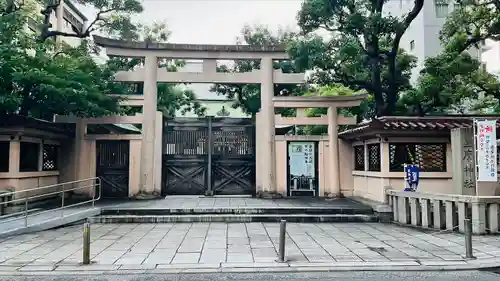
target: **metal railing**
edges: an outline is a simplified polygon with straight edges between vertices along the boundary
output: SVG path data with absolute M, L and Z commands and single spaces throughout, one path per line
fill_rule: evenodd
M 0 195 L 3 197 L 11 198 L 0 202 L 0 206 L 8 207 L 10 205 L 16 205 L 20 206 L 24 205 L 22 211 L 7 214 L 7 215 L 0 216 L 0 225 L 9 222 L 24 219 L 24 226 L 28 227 L 28 216 L 37 216 L 46 213 L 60 210 L 60 217 L 64 217 L 64 209 L 90 203 L 92 208 L 95 207 L 95 202 L 101 199 L 101 180 L 97 177 L 92 178 L 56 184 L 29 189 L 3 193 Z M 61 205 L 62 206 L 32 213 L 31 214 L 29 207 L 29 203 L 44 199 L 52 198 L 59 195 L 61 196 Z M 92 196 L 90 199 L 75 203 L 66 204 L 66 194 L 71 193 L 73 195 L 75 190 L 83 190 L 92 188 Z M 29 193 L 37 193 L 37 195 L 29 196 Z M 71 186 L 71 188 L 66 188 L 64 187 Z

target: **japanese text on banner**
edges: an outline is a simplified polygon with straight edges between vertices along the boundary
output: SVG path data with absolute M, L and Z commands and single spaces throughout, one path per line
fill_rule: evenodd
M 497 157 L 496 134 L 496 121 L 477 121 L 476 124 L 477 133 L 476 131 L 477 151 L 477 158 L 478 172 L 477 179 L 478 181 L 495 182 L 497 181 Z

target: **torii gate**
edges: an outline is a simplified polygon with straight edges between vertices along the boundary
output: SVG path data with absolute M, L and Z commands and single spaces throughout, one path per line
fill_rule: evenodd
M 273 46 L 257 47 L 245 45 L 217 45 L 175 44 L 125 41 L 94 36 L 94 42 L 98 45 L 105 48 L 108 56 L 135 57 L 144 58 L 145 63 L 143 68 L 130 71 L 121 71 L 116 74 L 116 81 L 131 82 L 144 82 L 144 92 L 143 97 L 135 97 L 130 102 L 134 104 L 143 106 L 142 148 L 140 170 L 140 190 L 147 193 L 161 190 L 161 182 L 156 181 L 154 175 L 160 171 L 161 167 L 155 168 L 155 160 L 161 153 L 161 146 L 155 145 L 155 138 L 161 139 L 161 135 L 155 135 L 157 118 L 156 110 L 157 98 L 157 82 L 170 83 L 203 83 L 246 84 L 260 84 L 261 92 L 261 107 L 256 129 L 259 148 L 256 152 L 258 174 L 256 179 L 257 191 L 273 192 L 277 190 L 276 185 L 275 121 L 274 107 L 283 107 L 283 104 L 276 101 L 274 95 L 274 84 L 305 84 L 305 73 L 283 73 L 279 70 L 273 70 L 273 60 L 284 60 L 289 58 L 284 46 Z M 158 68 L 158 58 L 179 59 L 192 59 L 203 60 L 203 72 L 169 72 L 164 68 Z M 242 73 L 221 73 L 216 71 L 216 60 L 261 60 L 260 69 Z M 337 141 L 337 125 L 342 125 L 341 119 L 331 118 L 331 141 Z M 332 150 L 337 148 L 337 152 L 332 154 L 332 167 L 338 168 L 338 154 L 338 145 L 331 143 Z M 355 97 L 349 103 L 344 96 L 341 103 L 350 106 L 357 106 L 361 101 Z M 330 102 L 327 106 L 332 113 L 336 105 Z M 309 107 L 322 107 L 316 101 Z M 334 189 L 340 191 L 339 181 Z M 295 103 L 289 106 L 294 107 Z

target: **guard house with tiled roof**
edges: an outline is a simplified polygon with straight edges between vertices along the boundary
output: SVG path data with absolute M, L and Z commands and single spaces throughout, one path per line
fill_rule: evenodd
M 352 144 L 352 168 L 353 196 L 384 202 L 386 188 L 392 188 L 398 190 L 404 189 L 404 181 L 403 164 L 417 164 L 420 168 L 420 181 L 418 191 L 423 193 L 446 194 L 460 194 L 454 181 L 453 165 L 455 160 L 461 163 L 462 159 L 453 159 L 451 130 L 461 128 L 472 128 L 474 118 L 499 120 L 500 116 L 442 116 L 420 117 L 382 117 L 361 123 L 354 127 L 340 132 L 338 137 Z M 496 195 L 499 184 L 478 189 L 479 195 Z
M 47 186 L 57 184 L 61 181 L 71 181 L 67 176 L 71 165 L 65 156 L 71 153 L 71 146 L 63 145 L 74 138 L 74 127 L 70 124 L 58 124 L 44 120 L 16 115 L 0 115 L 0 203 L 3 199 L 1 195 L 11 192 L 18 192 L 12 197 L 21 198 L 37 196 L 41 193 L 49 193 L 55 190 L 50 190 L 23 192 L 38 186 Z M 6 205 L 0 204 L 0 216 Z

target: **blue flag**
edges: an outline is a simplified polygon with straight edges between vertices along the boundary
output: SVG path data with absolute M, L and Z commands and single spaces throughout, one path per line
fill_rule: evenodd
M 416 191 L 419 181 L 419 167 L 415 165 L 406 165 L 405 169 L 406 177 L 406 181 L 408 184 L 408 188 L 405 188 L 405 191 Z

